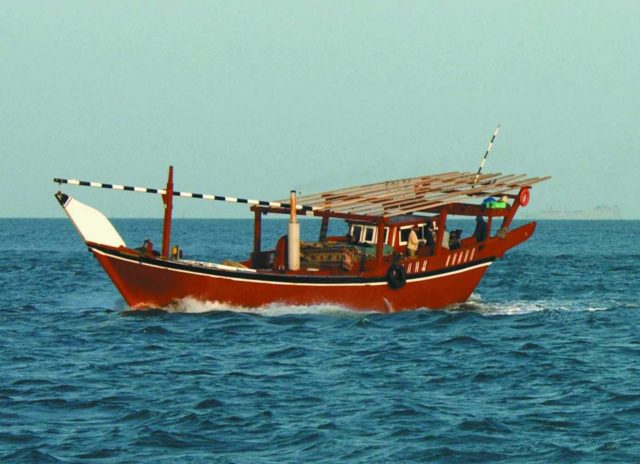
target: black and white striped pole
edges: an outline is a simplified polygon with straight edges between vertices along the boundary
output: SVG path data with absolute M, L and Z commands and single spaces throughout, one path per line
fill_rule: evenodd
M 474 179 L 473 185 L 475 186 L 480 175 L 482 169 L 490 151 L 492 149 L 494 141 L 497 136 L 500 129 L 500 125 L 498 125 L 495 130 L 482 160 L 480 166 L 476 175 Z
M 291 204 L 272 201 L 249 199 L 209 194 L 174 191 L 172 193 L 174 197 L 176 196 L 180 197 L 219 201 L 252 205 L 289 209 Z M 54 183 L 108 189 L 124 191 L 128 191 L 166 195 L 167 191 L 163 189 L 143 187 L 139 187 L 89 181 L 84 181 L 76 179 L 54 178 Z M 296 205 L 295 208 L 304 212 L 314 210 L 313 206 Z

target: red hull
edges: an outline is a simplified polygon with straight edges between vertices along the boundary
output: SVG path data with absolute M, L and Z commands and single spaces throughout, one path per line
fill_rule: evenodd
M 274 303 L 297 305 L 335 304 L 356 310 L 388 312 L 425 308 L 436 309 L 467 300 L 493 260 L 502 256 L 507 250 L 529 238 L 535 227 L 535 223 L 531 223 L 510 232 L 506 238 L 491 238 L 482 244 L 429 257 L 407 260 L 404 264 L 407 274 L 406 283 L 402 288 L 394 289 L 389 286 L 385 277 L 388 264 L 376 271 L 344 276 L 326 276 L 309 273 L 280 273 L 269 271 L 248 272 L 228 270 L 157 258 L 142 258 L 119 249 L 89 243 L 91 249 L 130 307 L 137 309 L 166 307 L 180 299 L 189 297 L 205 302 L 214 302 L 243 307 L 259 307 Z

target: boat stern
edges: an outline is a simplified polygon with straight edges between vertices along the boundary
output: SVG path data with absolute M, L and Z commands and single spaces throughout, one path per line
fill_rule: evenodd
M 531 222 L 509 231 L 504 237 L 497 236 L 498 240 L 496 241 L 497 245 L 497 250 L 499 250 L 496 254 L 497 257 L 501 257 L 504 253 L 529 239 L 534 233 L 537 223 L 535 222 Z

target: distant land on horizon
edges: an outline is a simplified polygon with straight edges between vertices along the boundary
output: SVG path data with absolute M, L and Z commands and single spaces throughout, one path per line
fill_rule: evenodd
M 558 220 L 620 220 L 624 218 L 618 206 L 604 205 L 599 205 L 594 208 L 578 210 L 556 210 L 552 209 L 541 211 L 533 211 L 520 214 L 520 218 L 525 219 Z

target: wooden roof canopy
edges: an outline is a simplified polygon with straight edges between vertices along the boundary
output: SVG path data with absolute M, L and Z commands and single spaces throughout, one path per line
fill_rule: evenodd
M 425 211 L 445 205 L 466 200 L 470 197 L 482 197 L 507 195 L 514 197 L 516 192 L 548 179 L 551 177 L 529 177 L 525 174 L 518 175 L 495 173 L 482 174 L 476 180 L 476 173 L 466 172 L 450 172 L 446 173 L 393 180 L 305 195 L 298 196 L 297 203 L 307 210 L 319 213 L 325 212 L 329 214 L 371 216 L 389 218 L 421 211 Z

